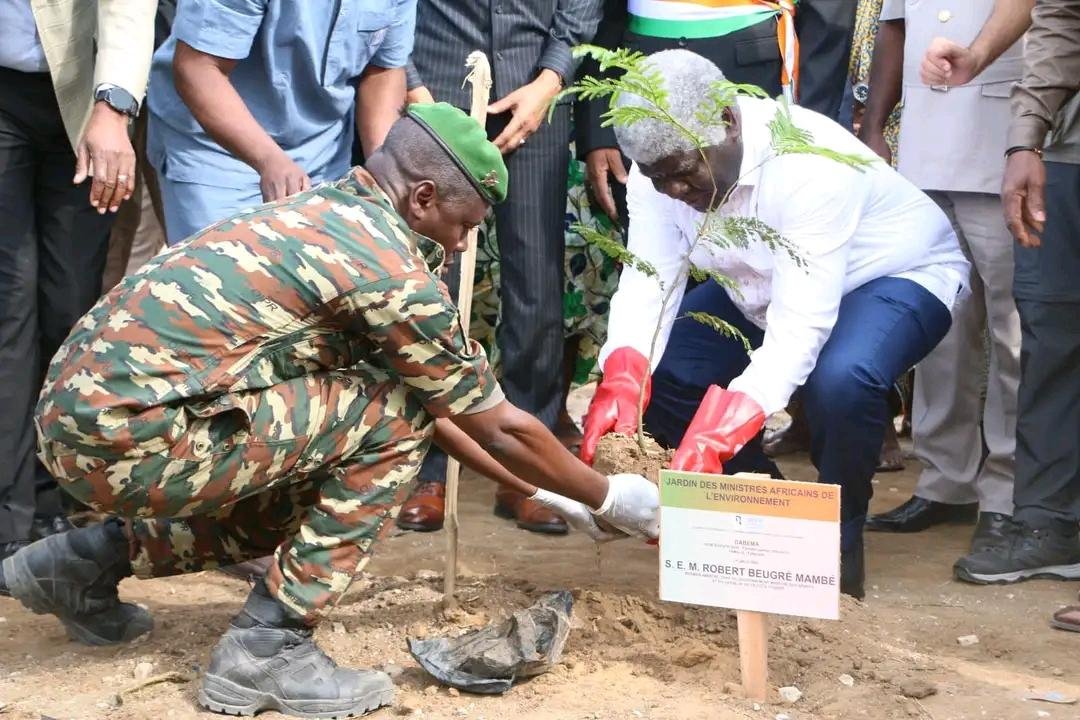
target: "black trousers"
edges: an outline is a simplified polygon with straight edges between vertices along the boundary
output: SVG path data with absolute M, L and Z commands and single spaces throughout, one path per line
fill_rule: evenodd
M 857 6 L 856 0 L 802 0 L 798 3 L 796 15 L 796 32 L 800 43 L 799 84 L 798 104 L 834 119 L 838 118 L 848 78 L 848 70 Z
M 1014 292 L 1022 326 L 1021 366 L 1018 407 L 1015 481 L 1014 488 L 1015 518 L 1036 527 L 1053 527 L 1073 534 L 1080 520 L 1080 284 L 1076 283 L 1080 275 L 1080 165 L 1047 162 L 1046 210 L 1047 219 L 1040 249 L 1015 248 Z
M 27 539 L 34 511 L 47 515 L 61 513 L 60 493 L 53 480 L 37 460 L 33 412 L 46 367 L 76 321 L 95 303 L 99 296 L 112 216 L 99 214 L 89 203 L 89 180 L 78 187 L 72 184 L 76 160 L 63 126 L 49 73 L 24 73 L 0 67 L 0 297 L 0 543 Z

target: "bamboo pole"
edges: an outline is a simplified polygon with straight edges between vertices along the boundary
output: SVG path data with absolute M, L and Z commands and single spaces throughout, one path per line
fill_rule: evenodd
M 460 473 L 460 463 L 454 458 L 450 458 L 447 467 L 444 527 L 446 531 L 447 549 L 444 572 L 444 591 L 443 606 L 448 608 L 456 606 L 456 588 L 459 535 L 458 501 Z M 470 114 L 482 127 L 486 127 L 487 112 L 492 81 L 489 61 L 484 53 L 478 50 L 471 53 L 466 60 L 467 75 L 465 82 L 471 85 L 472 92 Z M 477 247 L 477 229 L 469 232 L 466 249 L 459 258 L 460 276 L 457 304 L 463 333 L 468 338 L 473 293 Z

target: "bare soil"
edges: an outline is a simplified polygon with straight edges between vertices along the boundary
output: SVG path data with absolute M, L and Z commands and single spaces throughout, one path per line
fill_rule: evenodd
M 636 473 L 644 476 L 655 484 L 659 484 L 659 470 L 668 467 L 674 452 L 663 448 L 652 438 L 644 435 L 644 450 L 635 437 L 612 433 L 601 438 L 597 446 L 593 466 L 600 474 L 609 475 L 619 473 Z
M 493 488 L 481 479 L 466 474 L 462 488 L 461 609 L 447 616 L 439 611 L 445 535 L 408 533 L 389 538 L 378 550 L 369 574 L 357 581 L 316 638 L 342 665 L 386 667 L 399 687 L 397 705 L 372 715 L 378 720 L 400 717 L 487 720 L 585 720 L 787 718 L 982 720 L 1077 719 L 1080 707 L 1024 700 L 1032 692 L 1057 691 L 1074 698 L 1080 696 L 1080 636 L 1048 628 L 1048 616 L 1060 606 L 1075 601 L 1076 585 L 1041 580 L 1008 587 L 974 587 L 952 581 L 949 568 L 970 541 L 970 526 L 948 526 L 913 535 L 868 535 L 868 596 L 865 604 L 845 598 L 839 623 L 773 617 L 770 644 L 771 702 L 759 707 L 739 696 L 735 619 L 726 611 L 658 602 L 656 549 L 629 539 L 599 549 L 582 536 L 548 537 L 527 533 L 492 515 Z M 149 637 L 118 648 L 86 648 L 69 642 L 55 618 L 31 615 L 12 599 L 0 598 L 0 720 L 125 720 L 213 718 L 194 703 L 199 675 L 214 644 L 247 594 L 247 585 L 216 572 L 183 577 L 123 582 L 121 595 L 149 606 L 158 623 Z M 530 603 L 547 589 L 571 588 L 576 598 L 572 631 L 562 663 L 548 674 L 522 683 L 500 698 L 459 695 L 437 686 L 407 654 L 405 639 L 472 628 Z M 880 477 L 873 509 L 884 510 L 908 497 L 916 477 L 913 470 Z M 815 477 L 804 456 L 780 463 L 790 478 Z M 115 697 L 139 682 L 135 675 L 175 673 L 170 680 Z M 798 687 L 804 696 L 792 705 L 782 704 L 775 690 L 784 684 Z M 976 634 L 979 643 L 962 647 L 956 638 Z

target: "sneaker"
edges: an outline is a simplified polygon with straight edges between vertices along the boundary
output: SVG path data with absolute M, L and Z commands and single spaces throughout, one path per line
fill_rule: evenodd
M 1051 578 L 1069 580 L 1080 579 L 1080 544 L 1076 534 L 1068 535 L 1045 528 L 1033 528 L 1022 523 L 1011 522 L 1007 540 L 980 551 L 972 553 L 958 560 L 954 566 L 954 576 L 959 580 L 979 584 L 1007 584 L 1034 578 Z
M 274 710 L 297 718 L 346 718 L 365 714 L 394 702 L 395 687 L 386 673 L 340 668 L 314 643 L 312 629 L 268 593 L 264 580 L 256 582 L 241 613 L 234 619 L 214 650 L 198 698 L 200 705 L 214 712 L 249 716 L 264 710 Z
M 980 512 L 968 555 L 974 555 L 983 552 L 1007 547 L 1012 536 L 1011 530 L 1013 525 L 1011 516 L 1002 513 Z

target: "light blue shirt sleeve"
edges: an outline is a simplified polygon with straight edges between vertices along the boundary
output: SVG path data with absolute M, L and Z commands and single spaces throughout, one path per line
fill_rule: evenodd
M 393 24 L 388 30 L 386 36 L 378 49 L 369 63 L 383 68 L 392 68 L 405 67 L 409 60 L 413 47 L 415 29 L 417 0 L 406 0 L 399 5 L 397 15 Z
M 175 37 L 195 49 L 207 54 L 234 60 L 241 60 L 249 55 L 254 39 L 262 23 L 267 7 L 268 0 L 187 0 L 179 4 L 172 32 Z

